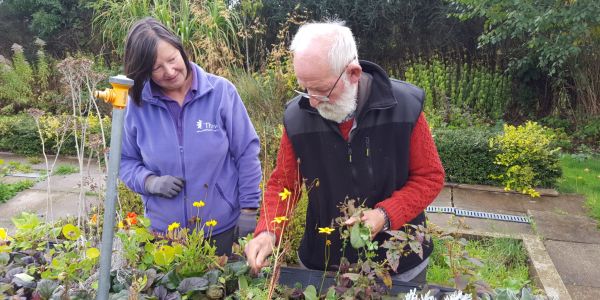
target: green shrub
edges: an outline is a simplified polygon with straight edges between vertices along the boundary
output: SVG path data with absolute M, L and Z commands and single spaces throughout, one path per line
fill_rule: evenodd
M 540 195 L 533 189 L 538 186 L 547 187 L 553 187 L 560 176 L 561 172 L 559 164 L 559 152 L 560 148 L 554 147 L 555 135 L 553 131 L 534 122 L 530 121 L 520 126 L 504 125 L 504 133 L 491 139 L 489 143 L 490 147 L 496 154 L 493 162 L 501 167 L 500 172 L 492 175 L 492 177 L 499 179 L 507 190 L 513 190 L 528 194 L 534 197 Z
M 119 181 L 118 188 L 119 207 L 117 207 L 125 215 L 130 212 L 134 212 L 139 215 L 144 215 L 143 203 L 140 195 L 131 190 L 123 183 Z M 103 214 L 103 210 L 101 213 Z
M 13 44 L 12 48 L 13 52 L 12 63 L 5 61 L 0 61 L 0 104 L 1 108 L 0 113 L 12 113 L 18 107 L 26 105 L 30 101 L 33 96 L 32 85 L 34 79 L 33 74 L 33 69 L 25 57 L 23 51 L 23 47 L 17 44 Z
M 30 155 L 36 155 L 42 153 L 42 150 L 36 125 L 34 120 L 31 116 L 23 114 L 11 116 L 0 116 L 0 151 L 7 151 L 19 154 Z
M 579 126 L 575 132 L 575 136 L 580 142 L 595 148 L 600 149 L 600 117 L 595 117 L 597 118 L 592 118 L 586 121 L 580 126 Z
M 0 151 L 6 151 L 29 156 L 42 154 L 42 148 L 38 131 L 34 118 L 26 114 L 17 114 L 19 115 L 8 116 L 0 115 Z M 61 155 L 75 155 L 76 151 L 73 133 L 71 127 L 72 121 L 71 116 L 65 115 L 54 115 L 46 114 L 40 117 L 40 124 L 45 141 L 45 148 L 47 153 L 52 154 L 56 153 L 61 134 L 65 129 L 64 125 L 68 131 L 60 152 Z M 91 148 L 97 153 L 102 151 L 100 123 L 98 117 L 94 114 L 90 114 L 86 119 L 79 123 L 87 122 L 86 141 L 86 152 L 88 155 Z M 105 115 L 102 120 L 107 146 L 110 144 L 111 119 Z
M 24 180 L 19 182 L 10 184 L 0 183 L 0 203 L 1 203 L 5 202 L 13 197 L 18 193 L 33 186 L 34 182 L 30 180 Z
M 419 60 L 410 63 L 404 75 L 405 80 L 414 84 L 424 89 L 426 94 L 425 105 L 425 111 L 437 110 L 446 111 L 447 115 L 451 117 L 453 108 L 459 108 L 492 120 L 496 120 L 502 117 L 508 102 L 511 98 L 511 78 L 498 72 L 474 63 L 469 64 L 454 60 L 445 60 L 435 56 L 428 60 Z
M 439 154 L 446 173 L 446 180 L 450 182 L 474 184 L 498 184 L 498 182 L 490 177 L 490 174 L 498 173 L 501 168 L 493 163 L 494 158 L 494 154 L 489 151 L 489 139 L 495 135 L 494 129 L 474 127 L 472 128 L 460 129 L 434 128 L 434 137 Z

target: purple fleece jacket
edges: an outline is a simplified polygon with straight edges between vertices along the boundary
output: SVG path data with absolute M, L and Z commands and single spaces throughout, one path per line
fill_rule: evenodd
M 153 95 L 150 81 L 145 82 L 142 94 L 142 105 L 138 106 L 131 102 L 127 107 L 123 134 L 120 178 L 129 188 L 142 195 L 146 217 L 151 220 L 151 228 L 158 232 L 165 232 L 169 224 L 177 222 L 182 226 L 195 227 L 191 221 L 199 217 L 203 223 L 212 219 L 217 220 L 217 225 L 212 231 L 213 236 L 234 227 L 242 208 L 258 208 L 261 192 L 259 186 L 262 174 L 258 155 L 260 148 L 258 137 L 245 108 L 233 84 L 223 78 L 206 72 L 196 65 L 192 63 L 196 86 L 192 87 L 196 92 L 192 99 L 184 103 L 179 120 L 175 120 L 164 101 Z M 150 175 L 162 176 L 169 175 L 185 178 L 185 188 L 174 198 L 170 199 L 146 193 L 144 181 Z M 206 205 L 201 208 L 194 207 L 193 202 L 203 200 Z M 179 138 L 176 123 L 181 122 L 181 133 Z

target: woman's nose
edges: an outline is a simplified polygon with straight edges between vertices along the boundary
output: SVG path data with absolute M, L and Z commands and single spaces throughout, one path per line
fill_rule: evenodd
M 166 77 L 172 77 L 175 73 L 175 68 L 173 66 L 169 66 L 169 65 L 165 67 L 165 73 Z

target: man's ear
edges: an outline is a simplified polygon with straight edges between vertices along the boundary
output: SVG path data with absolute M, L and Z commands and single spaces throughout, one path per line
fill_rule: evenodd
M 358 82 L 362 74 L 362 68 L 359 63 L 355 62 L 353 62 L 348 66 L 349 78 L 349 79 L 352 85 Z

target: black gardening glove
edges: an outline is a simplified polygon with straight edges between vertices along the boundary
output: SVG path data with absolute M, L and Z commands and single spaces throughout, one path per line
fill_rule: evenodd
M 241 213 L 237 221 L 237 229 L 239 238 L 248 236 L 248 234 L 253 233 L 257 224 L 257 219 L 258 209 L 242 209 Z
M 182 189 L 184 185 L 184 179 L 176 177 L 170 175 L 160 176 L 150 175 L 145 181 L 145 188 L 148 193 L 156 195 L 167 198 L 172 198 L 176 196 Z

